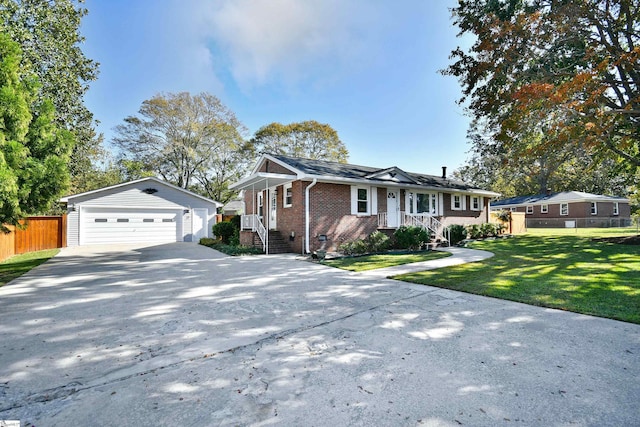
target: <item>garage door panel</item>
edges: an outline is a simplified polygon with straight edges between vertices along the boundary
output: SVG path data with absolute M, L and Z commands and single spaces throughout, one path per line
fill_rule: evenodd
M 181 211 L 171 210 L 161 210 L 139 209 L 134 210 L 102 208 L 85 208 L 82 213 L 81 239 L 83 244 L 135 243 L 157 243 L 181 241 L 179 222 Z

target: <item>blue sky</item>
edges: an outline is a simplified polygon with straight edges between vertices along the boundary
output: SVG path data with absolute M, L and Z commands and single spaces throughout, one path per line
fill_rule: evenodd
M 260 127 L 272 122 L 287 123 L 308 120 L 331 124 L 350 152 L 349 162 L 381 168 L 395 166 L 413 172 L 441 174 L 440 166 L 449 166 L 449 172 L 462 165 L 467 156 L 466 132 L 469 121 L 456 101 L 461 94 L 456 78 L 441 76 L 437 71 L 447 66 L 450 51 L 466 41 L 455 38 L 458 30 L 452 26 L 449 9 L 456 3 L 452 0 L 177 0 L 86 0 L 89 15 L 84 18 L 81 30 L 86 39 L 83 50 L 88 57 L 100 62 L 100 74 L 85 98 L 86 104 L 100 122 L 98 129 L 109 142 L 115 128 L 126 116 L 135 114 L 143 101 L 161 92 L 209 92 L 217 96 L 248 128 L 247 138 Z

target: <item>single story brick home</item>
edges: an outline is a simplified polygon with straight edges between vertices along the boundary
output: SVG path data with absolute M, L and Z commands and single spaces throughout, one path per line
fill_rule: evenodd
M 563 228 L 586 227 L 619 227 L 631 225 L 629 198 L 617 197 L 574 191 L 552 193 L 550 191 L 545 194 L 515 197 L 493 202 L 491 206 L 492 210 L 508 209 L 514 212 L 524 212 L 526 216 L 526 226 L 532 228 L 559 227 Z
M 64 197 L 59 201 L 67 206 L 67 246 L 99 244 L 138 243 L 198 242 L 200 238 L 212 236 L 212 227 L 215 223 L 217 210 L 222 204 L 166 182 L 154 177 L 149 177 L 74 195 Z
M 445 227 L 451 224 L 489 223 L 490 200 L 500 194 L 483 190 L 446 177 L 446 167 L 441 176 L 437 176 L 406 172 L 397 167 L 379 168 L 285 156 L 265 154 L 259 159 L 250 175 L 235 183 L 229 188 L 243 191 L 245 205 L 242 219 L 241 244 L 262 244 L 266 253 L 283 252 L 311 253 L 320 249 L 332 251 L 344 242 L 366 237 L 377 229 L 390 234 L 401 225 L 415 225 L 429 229 L 437 239 L 446 240 Z

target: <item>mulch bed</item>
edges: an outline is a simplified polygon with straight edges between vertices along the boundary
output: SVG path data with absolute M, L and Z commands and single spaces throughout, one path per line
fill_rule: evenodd
M 640 245 L 640 235 L 634 235 L 630 236 L 614 237 L 599 238 L 593 239 L 595 241 L 630 245 Z

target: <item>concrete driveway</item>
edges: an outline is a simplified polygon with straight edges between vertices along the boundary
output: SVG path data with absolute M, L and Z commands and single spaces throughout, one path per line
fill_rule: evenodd
M 492 426 L 500 425 L 589 426 L 640 426 L 640 326 L 340 271 L 287 256 L 227 257 L 205 247 L 184 243 L 158 246 L 66 249 L 58 256 L 0 290 L 0 420 L 21 420 L 22 426 L 223 425 L 294 425 L 317 426 L 369 425 Z

